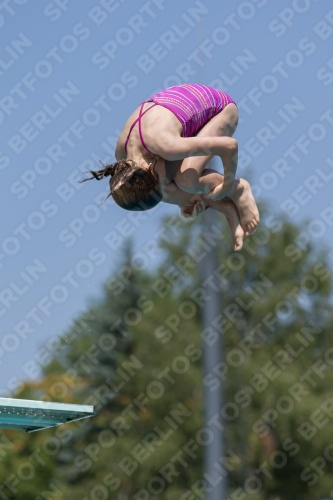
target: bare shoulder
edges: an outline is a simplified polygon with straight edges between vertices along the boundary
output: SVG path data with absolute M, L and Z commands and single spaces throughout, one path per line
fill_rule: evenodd
M 160 156 L 163 156 L 159 154 L 170 146 L 176 138 L 181 136 L 182 126 L 178 119 L 171 111 L 164 107 L 159 105 L 156 105 L 145 114 L 142 119 L 142 127 L 144 139 L 149 149 L 150 149 Z
M 181 135 L 182 125 L 172 112 L 162 106 L 154 105 L 150 102 L 145 102 L 143 108 L 143 114 L 141 120 L 142 135 L 145 143 L 149 150 L 162 157 L 162 153 L 170 147 L 175 139 Z M 120 159 L 126 157 L 125 146 L 126 140 L 130 132 L 132 124 L 135 123 L 138 118 L 140 110 L 140 105 L 136 109 L 127 120 L 119 136 L 117 143 L 115 157 Z M 132 128 L 129 140 L 130 147 L 136 149 L 142 149 L 142 144 L 137 125 Z

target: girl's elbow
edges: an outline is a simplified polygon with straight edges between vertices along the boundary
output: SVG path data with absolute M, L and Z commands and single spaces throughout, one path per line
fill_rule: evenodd
M 229 138 L 229 147 L 230 151 L 234 153 L 238 152 L 238 142 L 237 140 L 233 138 Z

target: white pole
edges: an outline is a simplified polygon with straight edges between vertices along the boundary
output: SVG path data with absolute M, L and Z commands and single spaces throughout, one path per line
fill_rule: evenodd
M 210 387 L 204 385 L 204 427 L 209 428 L 214 437 L 211 441 L 204 449 L 204 457 L 205 483 L 207 487 L 207 500 L 225 500 L 227 497 L 227 476 L 220 471 L 223 464 L 220 460 L 224 455 L 224 451 L 223 431 L 221 425 L 215 425 L 221 423 L 221 410 L 223 402 L 223 391 L 222 386 L 219 389 L 212 391 Z M 222 360 L 222 340 L 220 333 L 219 338 L 210 346 L 207 342 L 203 341 L 203 367 L 204 377 L 211 373 L 215 378 L 216 376 L 213 371 Z M 210 299 L 206 301 L 202 309 L 202 326 L 203 330 L 213 326 L 213 322 L 219 315 L 221 311 L 221 294 L 209 288 L 209 293 Z M 216 247 L 213 246 L 201 262 L 200 271 L 202 283 L 213 275 L 218 266 Z M 203 229 L 206 231 L 211 229 L 214 225 L 218 226 L 217 213 L 216 211 L 209 209 L 205 213 L 203 219 Z M 213 159 L 210 164 L 211 168 L 216 159 Z

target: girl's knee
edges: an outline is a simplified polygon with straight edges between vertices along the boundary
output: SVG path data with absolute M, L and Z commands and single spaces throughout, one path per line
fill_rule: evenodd
M 187 169 L 183 171 L 178 171 L 175 176 L 175 181 L 178 187 L 184 191 L 188 193 L 197 193 L 198 188 L 199 176 L 198 172 L 194 169 Z

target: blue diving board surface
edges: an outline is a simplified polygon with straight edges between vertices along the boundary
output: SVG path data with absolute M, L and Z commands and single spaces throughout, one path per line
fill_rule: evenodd
M 0 428 L 9 429 L 20 429 L 28 432 L 32 432 L 56 426 L 70 422 L 94 416 L 98 413 L 95 406 L 87 405 L 47 402 L 21 399 L 0 398 Z

